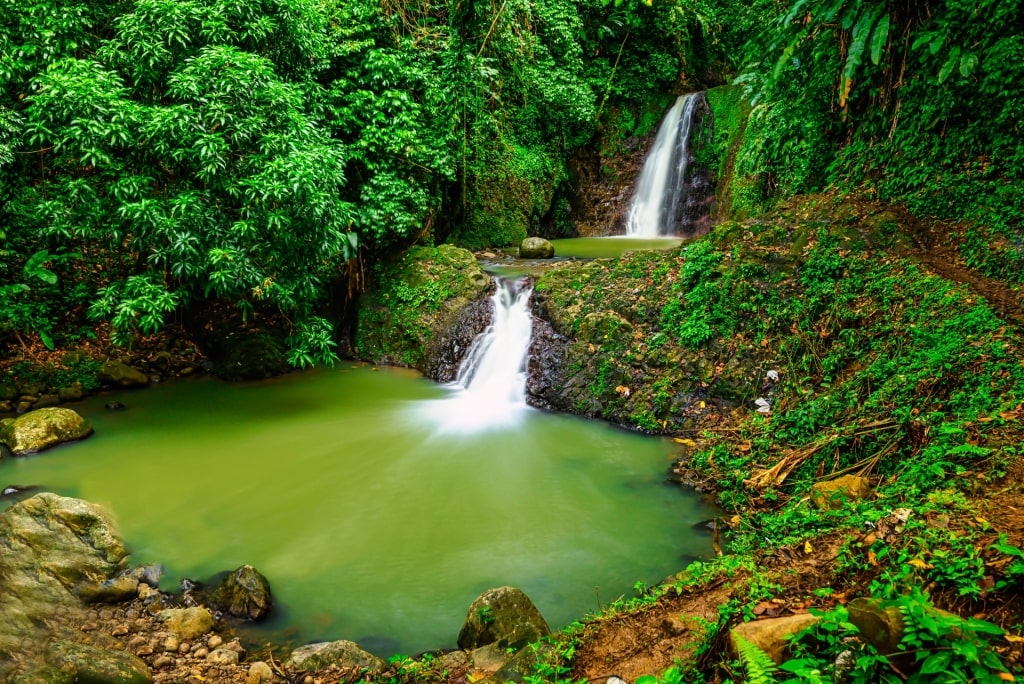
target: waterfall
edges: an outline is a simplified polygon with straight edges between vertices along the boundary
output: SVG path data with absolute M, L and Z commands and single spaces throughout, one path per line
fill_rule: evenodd
M 709 180 L 705 174 L 691 167 L 693 156 L 691 141 L 695 130 L 709 110 L 703 91 L 680 96 L 663 120 L 651 149 L 644 163 L 626 218 L 626 234 L 631 237 L 650 238 L 671 235 L 691 235 L 705 232 L 710 223 L 710 213 L 707 206 L 710 201 Z
M 453 386 L 454 392 L 450 398 L 433 404 L 428 410 L 430 418 L 444 431 L 466 432 L 515 423 L 526 408 L 526 366 L 532 331 L 532 321 L 529 306 L 532 290 L 526 279 L 495 278 L 497 287 L 491 298 L 493 312 L 491 325 L 474 340 L 460 366 Z

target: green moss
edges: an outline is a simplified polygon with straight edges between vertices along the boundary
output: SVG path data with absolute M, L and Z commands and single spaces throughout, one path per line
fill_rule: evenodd
M 516 246 L 529 235 L 536 234 L 542 218 L 551 212 L 556 189 L 567 175 L 559 155 L 552 154 L 540 146 L 521 145 L 510 141 L 497 141 L 492 147 L 481 152 L 481 159 L 473 164 L 466 219 L 452 237 L 452 241 L 469 248 Z
M 743 89 L 738 86 L 724 86 L 707 90 L 706 97 L 712 112 L 713 124 L 712 144 L 704 148 L 708 158 L 702 161 L 706 167 L 716 170 L 716 204 L 719 218 L 741 218 L 751 213 L 759 201 L 760 191 L 752 178 L 736 177 L 735 171 L 737 154 L 742 145 L 750 112 L 750 106 L 743 95 Z
M 423 368 L 429 345 L 439 333 L 445 331 L 459 310 L 482 295 L 490 285 L 490 280 L 483 272 L 470 252 L 451 245 L 443 245 L 436 247 L 413 247 L 395 261 L 376 265 L 374 272 L 374 286 L 360 301 L 356 348 L 359 357 L 373 362 Z

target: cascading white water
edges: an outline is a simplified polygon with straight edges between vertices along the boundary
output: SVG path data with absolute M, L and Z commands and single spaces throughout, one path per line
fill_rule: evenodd
M 525 280 L 496 278 L 496 289 L 491 299 L 493 310 L 491 325 L 475 339 L 460 365 L 454 385 L 455 392 L 450 399 L 433 403 L 427 410 L 429 417 L 445 432 L 468 432 L 514 423 L 528 407 L 525 400 L 526 365 L 532 332 L 532 321 L 529 306 L 532 289 Z
M 672 234 L 682 194 L 685 190 L 687 168 L 690 158 L 690 141 L 692 128 L 701 93 L 691 93 L 679 97 L 664 119 L 642 169 L 626 219 L 626 236 L 642 238 L 654 238 Z

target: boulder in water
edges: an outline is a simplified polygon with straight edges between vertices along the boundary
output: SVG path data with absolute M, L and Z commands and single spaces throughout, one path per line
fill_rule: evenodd
M 92 426 L 74 410 L 63 408 L 44 408 L 27 413 L 10 422 L 0 432 L 0 442 L 8 447 L 14 455 L 24 455 L 38 452 L 61 443 L 84 438 L 92 433 Z
M 272 600 L 269 581 L 251 565 L 244 565 L 227 575 L 221 583 L 211 592 L 206 601 L 211 607 L 237 617 L 257 620 L 265 616 L 271 610 Z
M 494 643 L 500 648 L 510 648 L 517 649 L 550 634 L 550 629 L 541 614 L 526 594 L 518 588 L 507 586 L 488 590 L 480 595 L 470 606 L 466 619 L 458 637 L 458 646 L 466 651 Z
M 295 649 L 287 661 L 286 666 L 300 670 L 314 670 L 323 668 L 333 665 L 349 668 L 355 668 L 371 673 L 382 673 L 387 667 L 385 661 L 378 657 L 366 651 L 354 642 L 345 640 L 340 641 L 315 643 Z
M 554 257 L 554 247 L 551 242 L 543 238 L 537 237 L 528 237 L 520 243 L 519 252 L 520 258 L 529 259 L 546 259 Z
M 147 385 L 150 382 L 148 376 L 136 369 L 122 362 L 114 360 L 109 360 L 102 366 L 97 375 L 98 379 L 102 382 L 108 385 L 125 388 L 132 387 L 139 387 Z

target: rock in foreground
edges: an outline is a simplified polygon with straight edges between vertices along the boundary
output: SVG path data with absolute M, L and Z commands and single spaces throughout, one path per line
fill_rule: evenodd
M 0 432 L 0 444 L 6 445 L 14 455 L 25 455 L 35 453 L 68 441 L 78 440 L 88 436 L 93 432 L 91 425 L 74 410 L 63 408 L 43 408 L 25 414 L 6 425 Z
M 550 634 L 549 626 L 533 603 L 523 591 L 514 587 L 506 586 L 488 590 L 480 595 L 471 605 L 458 638 L 458 646 L 466 651 L 494 643 L 500 648 L 510 648 L 517 649 Z
M 47 493 L 42 493 L 12 506 L 0 515 L 0 576 L 2 583 L 0 594 L 0 682 L 21 662 L 29 663 L 52 640 L 43 632 L 45 624 L 53 624 L 58 615 L 62 621 L 71 621 L 84 611 L 83 597 L 95 595 L 102 583 L 118 576 L 127 567 L 128 559 L 124 545 L 112 520 L 102 508 L 88 502 Z M 47 660 L 56 660 L 61 668 L 78 648 L 70 646 L 60 652 L 46 653 Z M 92 661 L 112 663 L 119 668 L 129 661 L 84 654 Z
M 383 672 L 387 667 L 385 661 L 361 648 L 358 644 L 345 640 L 312 644 L 295 649 L 288 660 L 285 666 L 301 670 L 313 670 L 335 665 L 345 668 L 352 668 L 373 673 Z

